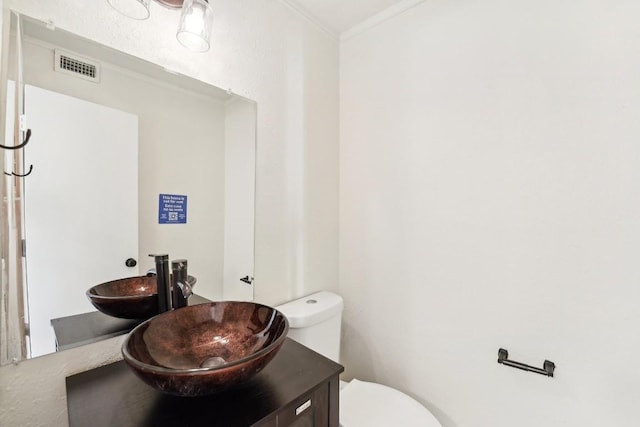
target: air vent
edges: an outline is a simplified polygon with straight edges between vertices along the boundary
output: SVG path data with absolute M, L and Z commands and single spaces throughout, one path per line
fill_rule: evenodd
M 83 79 L 98 83 L 100 80 L 100 70 L 99 63 L 70 52 L 57 49 L 55 49 L 55 60 L 54 69 L 59 72 L 70 74 Z

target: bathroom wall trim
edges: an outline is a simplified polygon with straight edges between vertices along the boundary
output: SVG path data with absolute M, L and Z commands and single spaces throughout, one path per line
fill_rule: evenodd
M 309 22 L 329 36 L 334 40 L 339 40 L 340 36 L 336 32 L 331 30 L 326 26 L 322 22 L 299 6 L 288 0 L 280 0 L 280 2 L 304 18 Z
M 340 34 L 340 40 L 343 41 L 347 40 L 372 28 L 380 24 L 385 21 L 394 17 L 424 2 L 426 0 L 404 0 L 374 15 L 344 32 Z

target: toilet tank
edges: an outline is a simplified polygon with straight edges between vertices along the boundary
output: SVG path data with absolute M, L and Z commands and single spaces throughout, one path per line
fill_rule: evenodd
M 342 297 L 331 292 L 323 291 L 299 299 L 288 302 L 275 308 L 285 315 L 289 321 L 289 329 L 288 336 L 306 346 L 332 360 L 339 363 L 342 312 L 344 306 Z

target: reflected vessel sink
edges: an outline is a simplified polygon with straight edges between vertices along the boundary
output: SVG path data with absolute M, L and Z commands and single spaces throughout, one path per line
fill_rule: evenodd
M 140 324 L 129 333 L 122 346 L 122 353 L 125 361 L 138 377 L 151 386 L 165 393 L 182 396 L 197 396 L 211 394 L 244 382 L 262 370 L 273 358 L 282 346 L 288 332 L 288 320 L 282 313 L 272 307 L 250 302 L 223 301 L 202 304 L 181 308 L 158 315 Z
M 114 317 L 128 319 L 147 319 L 159 313 L 158 304 L 157 283 L 155 274 L 148 276 L 138 276 L 120 279 L 107 282 L 94 286 L 87 291 L 86 294 L 93 306 L 101 312 Z M 193 276 L 189 276 L 188 281 L 191 286 L 195 285 L 196 280 Z

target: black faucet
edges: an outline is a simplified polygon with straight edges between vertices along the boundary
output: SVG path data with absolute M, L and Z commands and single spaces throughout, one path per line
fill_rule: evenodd
M 155 269 L 157 285 L 158 303 L 158 312 L 161 313 L 177 308 L 186 307 L 188 298 L 192 295 L 192 288 L 195 283 L 195 278 L 189 277 L 187 270 L 187 260 L 183 259 L 172 261 L 172 272 L 169 271 L 169 257 L 166 253 L 159 255 L 148 255 L 155 258 Z

